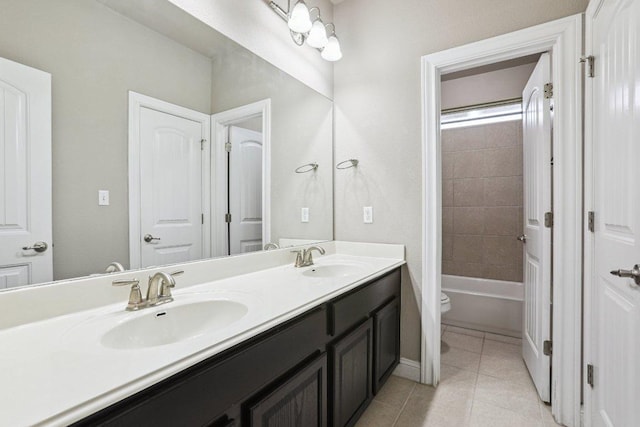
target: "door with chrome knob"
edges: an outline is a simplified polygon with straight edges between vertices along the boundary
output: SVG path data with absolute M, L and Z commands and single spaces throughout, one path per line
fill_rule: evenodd
M 51 167 L 51 74 L 0 57 L 0 83 L 1 89 L 0 126 L 2 135 L 0 139 L 0 182 L 0 257 L 0 290 L 53 281 L 52 209 L 51 190 L 52 186 Z

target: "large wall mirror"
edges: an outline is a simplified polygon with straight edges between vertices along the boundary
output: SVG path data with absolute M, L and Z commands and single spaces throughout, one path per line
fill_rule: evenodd
M 268 243 L 282 247 L 333 239 L 332 165 L 333 161 L 333 102 L 165 0 L 8 0 L 3 2 L 0 23 L 0 166 L 5 173 L 0 174 L 0 290 L 124 269 L 132 269 L 263 250 Z

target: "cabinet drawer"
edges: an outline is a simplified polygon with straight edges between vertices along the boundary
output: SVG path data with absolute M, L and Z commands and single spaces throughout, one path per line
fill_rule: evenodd
M 329 304 L 329 322 L 328 327 L 330 335 L 337 336 L 369 317 L 371 313 L 394 297 L 399 297 L 400 291 L 400 269 L 396 269 L 379 279 L 361 288 L 359 288 L 336 301 Z

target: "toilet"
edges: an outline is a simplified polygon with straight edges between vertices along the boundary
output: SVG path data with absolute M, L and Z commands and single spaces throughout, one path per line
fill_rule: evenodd
M 451 304 L 450 299 L 444 292 L 441 292 L 441 314 L 448 312 L 451 308 Z

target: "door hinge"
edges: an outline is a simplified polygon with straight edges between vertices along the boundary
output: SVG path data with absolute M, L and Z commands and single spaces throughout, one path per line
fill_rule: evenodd
M 591 386 L 593 389 L 594 385 L 594 368 L 592 364 L 588 364 L 587 367 L 587 384 Z
M 544 86 L 544 98 L 547 99 L 551 99 L 553 96 L 553 84 L 551 83 L 546 83 Z
M 201 217 L 201 223 L 203 226 L 204 222 L 204 215 L 202 212 Z
M 543 354 L 547 356 L 551 356 L 552 354 L 552 341 L 548 340 L 545 340 L 543 343 Z
M 592 55 L 589 56 L 580 58 L 580 63 L 586 63 L 587 70 L 587 76 L 591 78 L 595 77 L 595 57 Z
M 226 213 L 225 216 L 225 222 L 227 223 L 231 223 L 232 221 L 232 215 L 230 213 Z
M 588 230 L 591 232 L 595 232 L 595 212 L 593 211 L 589 211 L 588 214 Z
M 232 144 L 230 142 L 226 142 L 225 145 L 225 151 L 229 153 L 231 152 L 232 148 Z
M 203 151 L 206 143 L 208 141 L 205 139 L 201 139 L 201 151 Z
M 553 220 L 554 220 L 552 212 L 546 212 L 544 215 L 544 221 L 545 227 L 550 228 L 554 227 L 553 226 Z

